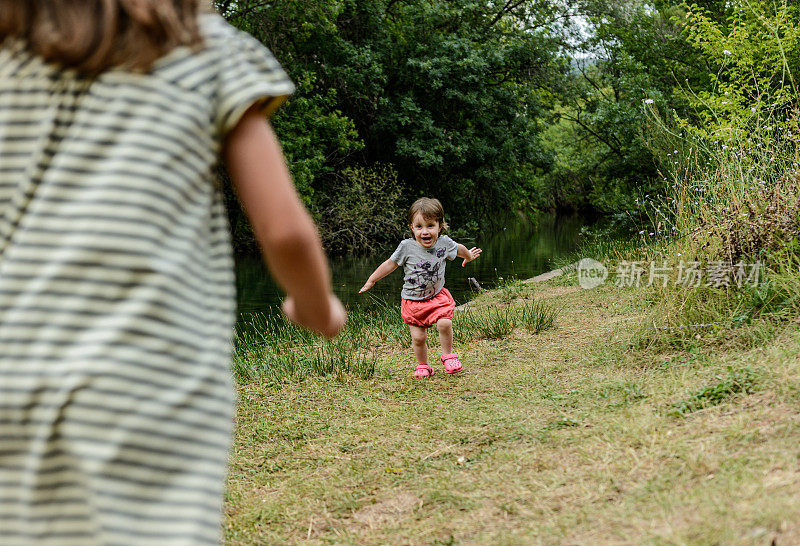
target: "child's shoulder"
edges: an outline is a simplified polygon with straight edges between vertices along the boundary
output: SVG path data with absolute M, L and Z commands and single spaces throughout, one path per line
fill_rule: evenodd
M 398 250 L 403 249 L 403 250 L 407 249 L 412 248 L 415 243 L 414 239 L 412 238 L 405 238 L 400 241 L 397 248 Z
M 204 13 L 199 16 L 198 23 L 200 30 L 206 45 L 219 45 L 228 43 L 232 40 L 248 42 L 255 42 L 261 44 L 257 40 L 247 33 L 238 29 L 226 21 L 222 16 L 217 13 Z
M 267 48 L 251 35 L 233 26 L 217 13 L 203 13 L 198 18 L 198 24 L 202 40 L 202 46 L 195 50 L 183 47 L 175 48 L 171 53 L 166 55 L 157 65 L 173 65 L 172 61 L 179 60 L 189 57 L 202 60 L 205 64 L 210 65 L 218 64 L 225 65 L 235 64 L 250 55 L 254 54 L 258 56 L 271 55 Z
M 409 245 L 414 242 L 413 239 L 407 238 L 406 239 L 402 239 L 398 244 L 396 248 L 396 252 L 397 251 L 403 250 L 409 248 Z
M 204 13 L 199 16 L 198 24 L 202 42 L 200 48 L 177 47 L 160 59 L 155 63 L 153 73 L 158 74 L 160 79 L 169 81 L 180 86 L 186 85 L 190 88 L 197 87 L 197 81 L 215 77 L 236 59 L 226 57 L 226 55 L 240 56 L 233 42 L 248 43 L 248 37 L 231 25 L 216 13 Z
M 402 265 L 405 259 L 413 254 L 413 248 L 410 244 L 414 242 L 413 239 L 403 239 L 392 253 L 389 259 L 399 264 L 397 265 Z

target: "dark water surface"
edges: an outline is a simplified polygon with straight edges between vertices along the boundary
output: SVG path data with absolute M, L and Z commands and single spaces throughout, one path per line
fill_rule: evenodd
M 475 294 L 467 278 L 473 277 L 485 288 L 493 288 L 503 279 L 525 279 L 550 270 L 553 259 L 573 251 L 577 243 L 580 229 L 585 223 L 578 217 L 542 216 L 537 223 L 517 216 L 503 228 L 486 231 L 475 240 L 456 240 L 469 248 L 477 246 L 483 249 L 481 257 L 462 268 L 460 258 L 448 263 L 445 275 L 447 287 L 458 304 L 467 303 Z M 380 303 L 399 304 L 403 276 L 401 267 L 381 280 L 367 293 L 358 295 L 358 291 L 375 268 L 389 257 L 395 247 L 391 246 L 381 253 L 367 257 L 342 257 L 330 259 L 334 290 L 347 307 L 366 307 Z M 242 258 L 237 261 L 237 285 L 239 313 L 273 312 L 281 302 L 281 294 L 258 258 Z

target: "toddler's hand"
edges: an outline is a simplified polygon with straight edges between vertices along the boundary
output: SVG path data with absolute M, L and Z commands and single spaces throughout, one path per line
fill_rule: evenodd
M 469 262 L 474 260 L 478 258 L 482 252 L 482 249 L 475 247 L 468 249 L 469 257 L 465 258 L 462 264 L 462 268 Z
M 375 283 L 368 280 L 364 285 L 359 291 L 359 293 L 362 293 L 368 290 L 373 287 Z
M 344 326 L 347 318 L 347 314 L 340 300 L 334 295 L 330 295 L 329 305 L 330 305 L 327 321 L 323 319 L 317 309 L 309 309 L 302 312 L 298 310 L 293 298 L 288 297 L 283 301 L 282 309 L 289 320 L 294 323 L 309 329 L 329 339 L 335 337 L 341 330 Z M 319 322 L 321 318 L 324 322 Z

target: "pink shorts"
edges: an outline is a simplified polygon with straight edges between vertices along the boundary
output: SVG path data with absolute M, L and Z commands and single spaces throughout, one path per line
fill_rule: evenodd
M 414 326 L 425 328 L 430 327 L 441 319 L 452 319 L 455 306 L 455 302 L 450 293 L 445 287 L 440 292 L 430 299 L 419 301 L 405 299 L 403 298 L 401 302 L 401 315 L 405 323 Z

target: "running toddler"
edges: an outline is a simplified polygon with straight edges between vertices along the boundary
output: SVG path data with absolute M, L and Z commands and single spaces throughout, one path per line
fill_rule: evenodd
M 447 373 L 453 374 L 462 371 L 462 365 L 457 356 L 452 350 L 453 339 L 452 320 L 455 303 L 450 293 L 444 286 L 445 261 L 463 257 L 462 266 L 480 256 L 482 249 L 474 247 L 469 249 L 443 234 L 448 228 L 441 203 L 438 199 L 420 198 L 410 208 L 408 217 L 413 238 L 403 240 L 388 260 L 382 263 L 370 276 L 359 292 L 366 292 L 379 280 L 402 265 L 404 272 L 404 283 L 401 295 L 401 314 L 405 323 L 409 325 L 417 365 L 414 378 L 432 377 L 434 370 L 427 362 L 427 329 L 436 324 L 443 354 L 440 359 Z

